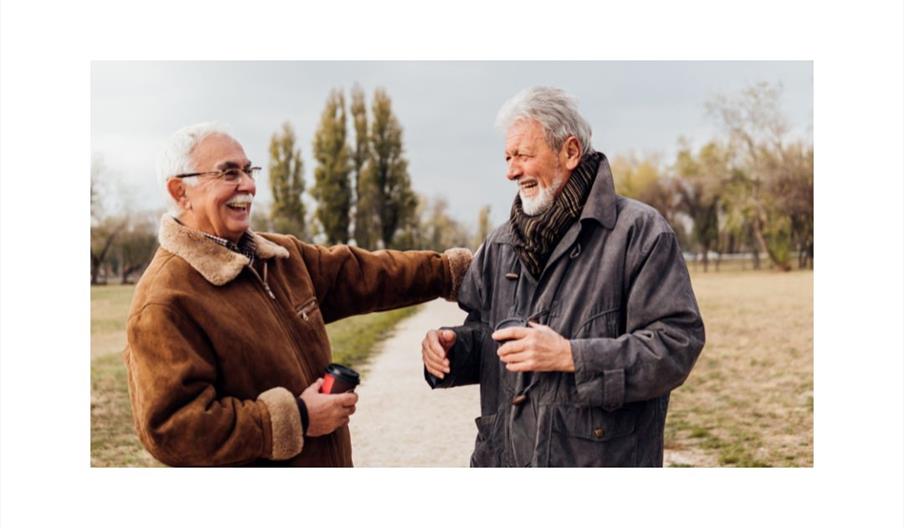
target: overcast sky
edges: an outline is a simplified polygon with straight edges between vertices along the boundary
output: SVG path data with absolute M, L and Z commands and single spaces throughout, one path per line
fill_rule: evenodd
M 794 135 L 812 137 L 812 62 L 488 62 L 207 62 L 93 62 L 92 67 L 92 153 L 101 155 L 111 177 L 106 192 L 127 196 L 127 206 L 145 209 L 166 205 L 154 175 L 155 155 L 168 135 L 184 125 L 212 120 L 227 124 L 252 161 L 266 168 L 258 183 L 258 201 L 270 203 L 266 171 L 269 139 L 285 120 L 294 126 L 305 163 L 304 178 L 309 189 L 313 179 L 311 143 L 327 95 L 333 87 L 348 91 L 357 81 L 370 99 L 375 88 L 384 87 L 391 97 L 394 110 L 403 127 L 405 150 L 414 191 L 428 197 L 445 196 L 455 217 L 473 229 L 480 206 L 491 205 L 494 226 L 506 221 L 516 187 L 504 178 L 503 135 L 493 127 L 497 110 L 506 99 L 527 86 L 544 85 L 560 87 L 578 97 L 579 107 L 593 128 L 593 146 L 609 155 L 659 153 L 670 159 L 681 135 L 698 145 L 719 133 L 705 113 L 704 103 L 715 94 L 734 94 L 756 82 L 782 83 L 784 108 Z

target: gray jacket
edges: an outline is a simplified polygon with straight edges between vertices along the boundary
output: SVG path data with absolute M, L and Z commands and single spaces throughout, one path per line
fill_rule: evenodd
M 434 389 L 480 383 L 481 415 L 476 421 L 478 430 L 471 466 L 662 466 L 663 434 L 670 390 L 684 383 L 704 344 L 704 328 L 679 245 L 667 221 L 653 207 L 616 195 L 607 159 L 603 159 L 579 221 L 573 224 L 553 251 L 539 278 L 532 277 L 522 265 L 513 248 L 513 236 L 508 223 L 492 232 L 474 258 L 459 293 L 459 304 L 469 314 L 463 326 L 455 327 L 456 341 L 449 353 L 451 372 L 441 381 L 424 371 L 428 382 Z M 496 354 L 497 344 L 490 337 L 496 327 L 513 323 L 523 324 L 529 319 L 549 326 L 570 341 L 576 373 L 555 372 L 512 373 L 506 370 Z

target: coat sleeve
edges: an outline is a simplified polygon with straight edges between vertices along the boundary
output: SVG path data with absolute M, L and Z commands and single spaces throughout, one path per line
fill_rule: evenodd
M 346 245 L 323 247 L 296 241 L 312 279 L 323 317 L 327 323 L 352 315 L 392 309 L 417 304 L 440 297 L 452 300 L 456 299 L 463 275 L 471 261 L 471 250 L 460 248 L 448 249 L 443 254 L 431 251 L 399 251 L 391 250 L 369 251 Z
M 575 380 L 579 397 L 591 406 L 600 406 L 607 410 L 614 410 L 628 402 L 646 400 L 661 396 L 682 384 L 689 374 L 704 344 L 704 328 L 685 263 L 673 232 L 663 232 L 654 237 L 648 248 L 639 252 L 639 260 L 631 268 L 625 313 L 626 333 L 616 338 L 575 339 L 570 341 L 575 367 Z
M 279 460 L 291 458 L 302 450 L 303 439 L 300 415 L 294 395 L 286 388 L 274 387 L 249 400 L 219 396 L 216 389 L 217 367 L 211 350 L 204 335 L 191 318 L 166 305 L 149 304 L 133 314 L 128 323 L 128 347 L 125 355 L 134 423 L 140 439 L 147 450 L 156 458 L 167 465 L 180 466 L 211 466 L 244 464 L 260 458 Z
M 481 271 L 485 262 L 485 252 L 479 249 L 463 278 L 458 298 L 460 308 L 468 314 L 462 326 L 443 328 L 455 331 L 456 340 L 449 352 L 450 372 L 442 379 L 437 378 L 424 369 L 425 380 L 433 388 L 447 388 L 478 383 L 480 382 L 481 364 L 488 347 L 493 347 L 491 352 L 495 352 L 495 342 L 489 337 L 492 333 L 484 318 L 488 304 L 485 290 L 481 280 Z

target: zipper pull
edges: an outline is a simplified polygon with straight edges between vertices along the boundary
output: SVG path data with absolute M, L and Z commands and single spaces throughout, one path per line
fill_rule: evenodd
M 276 300 L 275 296 L 270 288 L 266 282 L 262 282 L 266 291 L 272 300 Z

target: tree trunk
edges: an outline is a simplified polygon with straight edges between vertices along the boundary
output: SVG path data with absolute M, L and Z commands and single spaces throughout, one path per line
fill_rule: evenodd
M 769 248 L 762 233 L 762 230 L 760 225 L 761 221 L 757 216 L 753 223 L 753 232 L 758 248 L 760 252 L 766 252 L 773 264 L 775 264 L 781 271 L 790 271 L 791 267 L 786 263 L 779 263 L 773 252 Z

